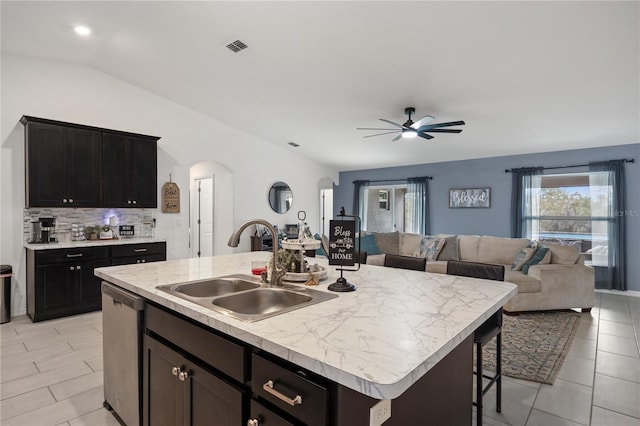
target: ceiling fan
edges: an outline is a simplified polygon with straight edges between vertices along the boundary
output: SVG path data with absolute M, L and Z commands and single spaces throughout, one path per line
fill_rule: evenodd
M 392 129 L 388 128 L 357 128 L 357 130 L 380 131 L 384 131 L 383 133 L 379 133 L 363 136 L 366 138 L 399 132 L 401 133 L 392 140 L 396 141 L 402 138 L 413 138 L 417 136 L 427 139 L 432 139 L 435 137 L 428 133 L 460 133 L 462 129 L 445 129 L 445 127 L 464 125 L 465 121 L 458 121 L 441 123 L 429 124 L 435 118 L 428 115 L 415 122 L 410 118 L 415 112 L 415 108 L 408 107 L 404 109 L 405 115 L 408 115 L 408 119 L 405 123 L 401 124 L 385 119 L 379 119 L 379 120 L 397 127 Z

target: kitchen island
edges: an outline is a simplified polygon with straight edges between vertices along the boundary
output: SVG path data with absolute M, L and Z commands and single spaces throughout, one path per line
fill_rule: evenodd
M 365 265 L 357 272 L 345 272 L 345 277 L 358 288 L 355 292 L 338 294 L 337 298 L 252 323 L 243 322 L 159 290 L 156 286 L 182 283 L 241 273 L 249 274 L 251 260 L 269 259 L 270 253 L 253 252 L 240 254 L 95 269 L 96 275 L 106 281 L 141 296 L 164 312 L 170 312 L 247 346 L 252 354 L 263 352 L 292 366 L 300 367 L 307 373 L 327 380 L 330 388 L 335 384 L 337 390 L 328 398 L 331 411 L 350 410 L 368 416 L 368 408 L 379 400 L 392 399 L 392 415 L 387 424 L 400 424 L 394 422 L 415 398 L 404 398 L 420 387 L 441 387 L 444 396 L 449 388 L 460 396 L 470 423 L 472 386 L 471 338 L 473 331 L 516 294 L 516 286 L 509 283 Z M 448 374 L 462 376 L 461 387 L 440 383 L 423 383 L 449 359 L 452 363 L 430 382 L 439 381 Z M 347 424 L 348 414 L 331 412 L 324 424 Z M 317 288 L 322 291 L 340 275 L 330 267 L 328 276 Z M 412 408 L 427 420 L 430 415 L 424 405 L 417 405 Z M 309 262 L 328 267 L 326 260 L 310 258 Z M 251 376 L 249 372 L 238 382 L 251 385 Z M 339 402 L 341 397 L 351 398 L 348 404 Z

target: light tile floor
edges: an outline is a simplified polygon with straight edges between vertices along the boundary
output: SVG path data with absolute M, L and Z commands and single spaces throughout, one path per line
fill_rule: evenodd
M 484 425 L 567 426 L 583 425 L 604 426 L 640 425 L 640 298 L 616 294 L 597 292 L 596 305 L 591 313 L 583 314 L 578 332 L 563 366 L 553 386 L 509 378 L 503 380 L 503 413 L 495 412 L 495 385 L 485 397 Z M 119 425 L 102 406 L 103 398 L 101 312 L 32 324 L 25 315 L 0 326 L 0 425 L 42 426 L 47 425 L 81 426 Z

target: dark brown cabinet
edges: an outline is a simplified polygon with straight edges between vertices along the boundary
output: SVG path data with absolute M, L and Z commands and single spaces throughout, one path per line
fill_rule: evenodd
M 157 137 L 143 135 L 27 116 L 23 116 L 21 120 L 25 127 L 26 207 L 128 207 L 157 208 Z
M 157 207 L 157 138 L 151 138 L 108 133 L 102 135 L 103 141 L 102 150 L 105 167 L 103 169 L 103 203 L 105 207 L 129 207 L 152 208 Z
M 101 134 L 96 131 L 66 127 L 41 122 L 25 121 L 26 131 L 26 166 L 27 192 L 26 201 L 27 207 L 98 207 L 101 202 Z
M 107 248 L 84 248 L 80 249 L 45 250 L 39 251 L 27 250 L 27 312 L 32 321 L 38 321 L 98 310 L 101 308 L 100 279 L 94 276 L 93 271 L 96 267 L 110 266 L 110 260 Z
M 156 340 L 148 335 L 144 335 L 143 386 L 144 404 L 143 411 L 144 425 L 150 426 L 163 425 L 171 426 L 180 425 L 242 425 L 243 392 L 226 382 L 192 360 Z
M 99 310 L 101 309 L 101 279 L 94 275 L 94 269 L 105 266 L 130 264 L 166 260 L 166 242 L 132 244 L 98 247 L 86 247 L 74 249 L 64 249 L 26 250 L 27 258 L 27 314 L 34 322 Z

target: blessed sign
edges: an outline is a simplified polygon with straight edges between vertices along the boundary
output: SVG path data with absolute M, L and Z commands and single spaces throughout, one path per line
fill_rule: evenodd
M 162 187 L 162 213 L 180 213 L 180 192 L 179 188 L 176 183 L 170 182 L 166 182 Z
M 353 266 L 355 263 L 355 222 L 350 220 L 349 221 L 339 220 L 331 220 L 330 223 L 329 248 L 329 265 Z
M 490 208 L 490 187 L 485 188 L 474 188 L 450 189 L 449 194 L 449 208 Z

